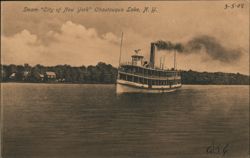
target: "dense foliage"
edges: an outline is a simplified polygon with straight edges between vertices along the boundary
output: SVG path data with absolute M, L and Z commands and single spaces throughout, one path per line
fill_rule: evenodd
M 181 72 L 182 82 L 184 84 L 206 84 L 231 85 L 249 85 L 249 76 L 237 73 L 232 73 L 214 72 L 198 72 L 190 70 L 188 71 L 183 71 Z
M 2 65 L 1 68 L 2 68 L 1 79 L 2 82 L 12 81 L 33 82 L 43 82 L 38 74 L 45 74 L 45 72 L 50 71 L 55 72 L 56 76 L 56 81 L 58 82 L 73 83 L 115 83 L 116 78 L 117 74 L 117 69 L 112 66 L 112 65 L 99 62 L 96 66 L 92 66 L 92 65 L 87 67 L 83 66 L 77 67 L 73 67 L 69 65 L 46 66 L 41 65 L 37 65 L 33 67 L 29 66 L 28 64 L 22 65 Z M 15 73 L 15 77 L 11 78 L 10 76 L 14 73 Z M 26 76 L 24 72 L 28 73 Z
M 77 67 L 73 67 L 69 65 L 45 66 L 41 65 L 31 66 L 27 64 L 21 65 L 1 65 L 1 72 L 0 81 L 3 82 L 46 82 L 46 80 L 41 80 L 38 74 L 45 74 L 45 72 L 50 71 L 55 72 L 56 76 L 56 82 L 73 83 L 103 83 L 114 84 L 116 80 L 117 72 L 117 68 L 113 67 L 112 65 L 103 63 L 104 62 L 100 62 L 95 66 L 91 66 L 93 65 L 87 67 L 83 66 Z M 213 73 L 209 72 L 198 72 L 190 70 L 188 71 L 182 71 L 181 74 L 183 84 L 214 84 L 237 85 L 249 85 L 249 76 L 241 74 L 216 72 Z M 15 72 L 15 77 L 10 76 Z

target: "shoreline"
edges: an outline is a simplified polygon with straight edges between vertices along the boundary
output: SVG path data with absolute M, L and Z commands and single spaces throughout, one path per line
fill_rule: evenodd
M 0 84 L 4 84 L 5 83 L 9 84 L 13 83 L 18 84 L 54 84 L 52 85 L 60 84 L 71 85 L 69 84 L 76 85 L 74 84 L 84 85 L 116 85 L 116 83 L 81 83 L 67 82 L 69 83 L 65 82 L 0 82 Z M 181 84 L 185 86 L 186 85 L 195 85 L 200 86 L 204 85 L 219 86 L 250 86 L 250 84 Z

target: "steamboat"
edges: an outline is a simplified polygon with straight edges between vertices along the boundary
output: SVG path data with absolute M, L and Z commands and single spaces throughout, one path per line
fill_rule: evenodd
M 121 57 L 121 47 L 120 50 L 120 57 L 118 70 L 118 74 L 116 84 L 116 92 L 119 93 L 156 93 L 173 92 L 182 87 L 181 80 L 180 71 L 176 70 L 176 52 L 174 52 L 174 68 L 170 69 L 165 69 L 162 63 L 160 67 L 155 67 L 155 53 L 156 47 L 155 43 L 151 43 L 150 58 L 149 62 L 145 60 L 143 55 L 138 54 L 139 50 L 135 50 L 135 54 L 131 56 L 132 58 L 131 62 L 120 63 Z

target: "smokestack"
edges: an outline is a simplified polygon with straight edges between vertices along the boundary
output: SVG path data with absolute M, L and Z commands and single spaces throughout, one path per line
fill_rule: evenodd
M 151 43 L 150 57 L 150 65 L 153 69 L 154 68 L 155 54 L 155 43 Z

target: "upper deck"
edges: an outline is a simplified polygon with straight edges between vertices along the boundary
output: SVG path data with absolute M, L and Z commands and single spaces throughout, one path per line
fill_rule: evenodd
M 134 74 L 140 76 L 144 76 L 154 78 L 168 78 L 173 77 L 180 78 L 180 71 L 176 70 L 166 70 L 158 68 L 152 68 L 139 65 L 134 65 L 134 64 L 130 62 L 125 62 L 127 63 L 122 63 L 119 68 L 118 67 L 119 72 L 124 73 Z
M 151 43 L 150 59 L 148 63 L 148 61 L 144 59 L 144 56 L 139 54 L 140 49 L 134 50 L 135 52 L 135 54 L 131 56 L 132 58 L 131 62 L 129 62 L 121 63 L 119 60 L 118 77 L 118 78 L 121 77 L 119 76 L 127 78 L 126 76 L 136 77 L 144 79 L 153 80 L 180 80 L 181 78 L 180 71 L 179 71 L 175 69 L 176 67 L 174 63 L 174 68 L 170 69 L 164 69 L 164 65 L 165 59 L 163 60 L 164 61 L 160 60 L 160 65 L 158 68 L 155 64 L 155 44 L 153 43 Z

